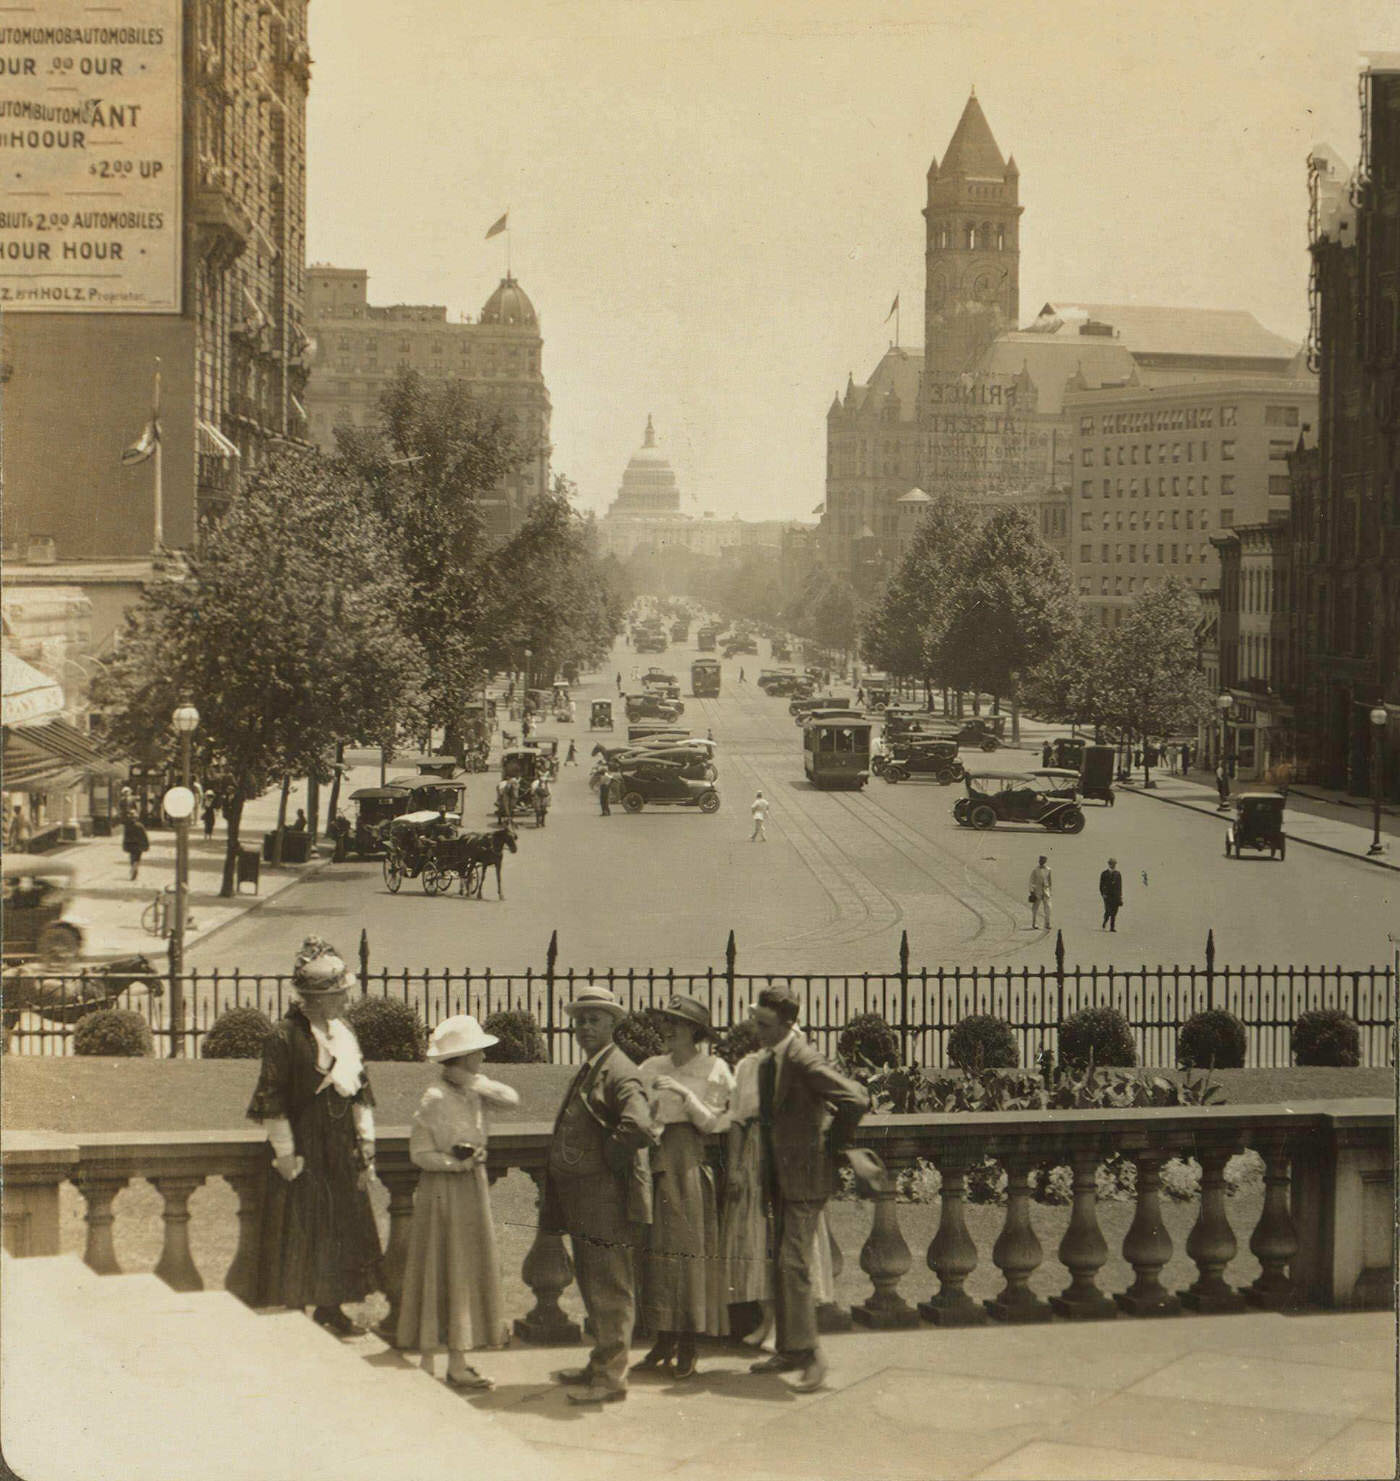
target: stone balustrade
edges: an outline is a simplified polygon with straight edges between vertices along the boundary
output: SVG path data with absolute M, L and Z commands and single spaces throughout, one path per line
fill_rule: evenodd
M 873 1216 L 859 1262 L 873 1289 L 850 1315 L 869 1328 L 1027 1322 L 1235 1311 L 1246 1306 L 1388 1307 L 1392 1299 L 1395 1109 L 1389 1100 L 1355 1100 L 1248 1106 L 977 1114 L 872 1116 L 858 1127 L 853 1161 Z M 58 1253 L 58 1188 L 71 1181 L 86 1202 L 86 1263 L 101 1274 L 119 1271 L 113 1240 L 114 1199 L 134 1178 L 151 1182 L 163 1200 L 163 1242 L 155 1272 L 177 1290 L 199 1289 L 204 1284 L 189 1251 L 189 1198 L 208 1178 L 223 1178 L 238 1195 L 238 1242 L 224 1285 L 245 1300 L 251 1293 L 269 1152 L 261 1132 L 6 1134 L 2 1139 L 5 1247 L 18 1256 Z M 521 1271 L 536 1304 L 514 1324 L 520 1339 L 543 1343 L 577 1342 L 580 1330 L 559 1305 L 573 1273 L 562 1238 L 540 1233 L 534 1239 Z M 1072 1169 L 1072 1195 L 1057 1253 L 1071 1281 L 1046 1301 L 1029 1284 L 1046 1255 L 1030 1219 L 1030 1171 L 1047 1163 Z M 1194 1157 L 1202 1169 L 1197 1216 L 1185 1246 L 1198 1274 L 1185 1290 L 1169 1290 L 1160 1277 L 1174 1250 L 1160 1212 L 1160 1167 L 1172 1157 Z M 380 1130 L 377 1167 L 390 1199 L 385 1285 L 395 1306 L 402 1277 L 418 1171 L 409 1160 L 407 1128 Z M 1136 1203 L 1121 1251 L 1135 1277 L 1126 1290 L 1105 1291 L 1099 1277 L 1110 1253 L 1098 1219 L 1096 1174 L 1102 1161 L 1115 1153 L 1131 1158 L 1136 1168 Z M 1249 1147 L 1263 1159 L 1265 1189 L 1261 1214 L 1248 1242 L 1261 1274 L 1242 1292 L 1229 1283 L 1238 1243 L 1226 1213 L 1224 1170 L 1229 1157 Z M 909 1275 L 916 1261 L 901 1231 L 896 1175 L 923 1160 L 941 1173 L 940 1222 L 924 1256 L 937 1288 Z M 1005 1169 L 1007 1194 L 1001 1229 L 990 1251 L 978 1250 L 964 1217 L 967 1175 L 987 1157 Z M 493 1181 L 514 1168 L 543 1180 L 550 1129 L 548 1123 L 514 1123 L 493 1128 L 487 1171 Z M 979 1304 L 964 1290 L 969 1277 L 989 1257 L 1004 1284 L 994 1298 Z M 711 1156 L 722 1158 L 722 1138 L 714 1138 Z

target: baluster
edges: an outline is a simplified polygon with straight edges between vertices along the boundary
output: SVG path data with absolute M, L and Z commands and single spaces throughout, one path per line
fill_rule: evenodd
M 816 1310 L 818 1332 L 823 1333 L 847 1332 L 852 1329 L 852 1316 L 850 1311 L 833 1300 L 818 1303 Z M 844 1268 L 844 1255 L 828 1222 L 823 1220 L 830 1255 L 833 1284 L 838 1280 Z M 821 1238 L 821 1227 L 817 1236 Z
M 84 1257 L 85 1263 L 98 1274 L 120 1274 L 121 1269 L 116 1258 L 113 1239 L 113 1200 L 130 1182 L 126 1175 L 102 1174 L 83 1169 L 73 1181 L 86 1203 L 87 1236 Z
M 1224 1169 L 1235 1148 L 1228 1145 L 1202 1146 L 1197 1152 L 1201 1167 L 1201 1199 L 1198 1217 L 1187 1240 L 1186 1250 L 1198 1268 L 1198 1277 L 1191 1287 L 1181 1293 L 1182 1304 L 1192 1310 L 1204 1313 L 1221 1313 L 1241 1310 L 1245 1305 L 1243 1298 L 1224 1281 L 1223 1272 L 1236 1254 L 1237 1242 L 1227 1215 Z
M 1250 1240 L 1250 1247 L 1262 1267 L 1260 1276 L 1243 1294 L 1250 1304 L 1266 1309 L 1278 1310 L 1295 1304 L 1295 1294 L 1286 1268 L 1299 1250 L 1299 1242 L 1290 1209 L 1289 1197 L 1291 1152 L 1284 1137 L 1274 1137 L 1262 1142 L 1259 1148 L 1265 1163 L 1265 1195 L 1261 1215 Z
M 940 1223 L 926 1254 L 926 1263 L 938 1276 L 940 1289 L 929 1301 L 919 1303 L 918 1312 L 925 1320 L 940 1326 L 982 1325 L 988 1320 L 986 1309 L 965 1292 L 963 1284 L 979 1263 L 976 1247 L 967 1229 L 964 1216 L 967 1164 L 961 1157 L 942 1153 L 936 1159 L 941 1178 Z
M 1114 1299 L 1123 1310 L 1138 1316 L 1160 1316 L 1180 1313 L 1179 1299 L 1160 1283 L 1160 1273 L 1171 1257 L 1173 1245 L 1162 1219 L 1160 1203 L 1160 1165 L 1166 1154 L 1159 1148 L 1133 1154 L 1136 1168 L 1137 1199 L 1134 1218 L 1124 1239 L 1123 1255 L 1134 1268 L 1136 1278 L 1126 1293 L 1117 1293 Z
M 1029 1213 L 1030 1198 L 1029 1183 L 1031 1159 L 1023 1155 L 1014 1155 L 1001 1158 L 1007 1174 L 1007 1203 L 1004 1224 L 993 1249 L 993 1259 L 1005 1278 L 1006 1284 L 996 1297 L 984 1303 L 991 1315 L 999 1320 L 1017 1323 L 1050 1321 L 1052 1314 L 1050 1306 L 1029 1289 L 1029 1278 L 1042 1262 L 1043 1251 L 1031 1224 Z
M 1112 1299 L 1096 1285 L 1097 1274 L 1108 1258 L 1108 1248 L 1097 1218 L 1097 1170 L 1100 1159 L 1099 1152 L 1077 1149 L 1072 1153 L 1073 1193 L 1070 1221 L 1058 1250 L 1060 1261 L 1071 1274 L 1071 1281 L 1061 1294 L 1050 1298 L 1050 1307 L 1059 1316 L 1080 1319 L 1102 1319 L 1116 1317 L 1118 1308 Z
M 149 1175 L 148 1180 L 157 1188 L 163 1199 L 163 1241 L 161 1253 L 153 1273 L 177 1291 L 203 1290 L 204 1284 L 192 1258 L 189 1242 L 189 1198 L 205 1181 L 205 1174 L 185 1173 L 166 1175 Z
M 392 1346 L 397 1346 L 397 1328 L 402 1295 L 403 1280 L 411 1234 L 414 1195 L 420 1171 L 409 1161 L 406 1149 L 402 1152 L 380 1153 L 376 1160 L 377 1175 L 389 1192 L 389 1237 L 383 1256 L 384 1290 L 389 1302 L 389 1311 L 377 1328 L 379 1335 Z
M 224 1179 L 237 1195 L 238 1240 L 236 1251 L 225 1278 L 225 1289 L 249 1305 L 255 1304 L 258 1292 L 258 1270 L 262 1211 L 268 1173 L 260 1164 L 253 1170 L 224 1173 Z
M 522 1277 L 535 1296 L 535 1305 L 525 1317 L 514 1319 L 514 1334 L 527 1342 L 547 1345 L 578 1344 L 582 1335 L 579 1325 L 567 1316 L 559 1306 L 559 1297 L 573 1280 L 574 1270 L 561 1234 L 537 1227 L 536 1235 L 522 1265 Z M 546 1172 L 542 1169 L 531 1169 L 529 1173 L 538 1188 L 537 1207 L 543 1203 Z
M 863 1194 L 874 1204 L 871 1231 L 861 1251 L 859 1266 L 870 1277 L 874 1290 L 863 1303 L 852 1308 L 852 1318 L 858 1324 L 879 1330 L 918 1326 L 918 1314 L 897 1291 L 899 1281 L 912 1265 L 912 1256 L 900 1229 L 895 1205 L 896 1179 L 876 1155 L 862 1149 L 853 1149 L 846 1154 Z

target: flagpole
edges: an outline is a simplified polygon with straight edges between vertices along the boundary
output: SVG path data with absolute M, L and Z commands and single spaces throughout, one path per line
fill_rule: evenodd
M 159 554 L 163 545 L 163 452 L 159 421 L 161 386 L 161 360 L 156 356 L 155 365 L 153 411 L 152 420 L 155 436 L 154 463 L 154 553 Z

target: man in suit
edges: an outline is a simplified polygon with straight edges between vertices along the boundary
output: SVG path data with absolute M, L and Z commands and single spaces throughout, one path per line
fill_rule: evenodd
M 552 1132 L 540 1228 L 570 1235 L 576 1278 L 595 1340 L 585 1367 L 558 1371 L 556 1380 L 571 1387 L 568 1399 L 580 1405 L 625 1400 L 629 1352 L 635 1309 L 633 1250 L 641 1247 L 643 1227 L 651 1222 L 651 1190 L 648 1149 L 652 1140 L 650 1108 L 634 1063 L 613 1041 L 613 1032 L 626 1011 L 608 989 L 589 984 L 565 1007 L 586 1060 L 569 1088 Z
M 1117 868 L 1116 859 L 1110 858 L 1106 869 L 1101 872 L 1099 883 L 1099 891 L 1104 905 L 1104 915 L 1101 929 L 1107 928 L 1111 931 L 1116 931 L 1116 918 L 1123 902 L 1123 885 L 1121 873 Z
M 818 1343 L 811 1265 L 817 1222 L 837 1183 L 835 1160 L 871 1103 L 865 1089 L 841 1075 L 797 1031 L 799 1000 L 787 986 L 764 987 L 749 1014 L 765 1053 L 758 1070 L 765 1187 L 774 1218 L 776 1318 L 776 1355 L 750 1366 L 753 1373 L 799 1372 L 794 1389 L 808 1393 L 822 1386 L 828 1369 Z

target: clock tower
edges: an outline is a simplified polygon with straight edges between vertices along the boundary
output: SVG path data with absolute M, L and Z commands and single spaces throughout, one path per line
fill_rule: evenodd
M 1019 174 L 1013 157 L 1004 161 L 973 90 L 970 95 L 941 165 L 934 159 L 927 174 L 926 236 L 925 369 L 928 378 L 957 376 L 970 367 L 1000 333 L 1019 327 Z

